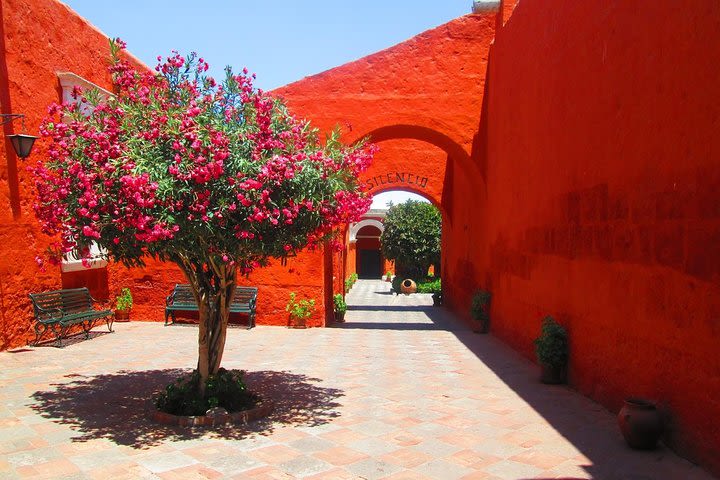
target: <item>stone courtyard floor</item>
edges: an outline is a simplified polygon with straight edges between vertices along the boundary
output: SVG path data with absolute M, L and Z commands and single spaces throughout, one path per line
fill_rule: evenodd
M 51 347 L 26 348 L 0 353 L 0 478 L 133 479 L 137 478 L 336 479 L 528 479 L 532 478 L 661 479 L 708 479 L 712 476 L 663 447 L 653 452 L 633 452 L 624 445 L 612 413 L 565 387 L 538 384 L 538 368 L 489 335 L 475 335 L 442 308 L 432 308 L 430 295 L 394 296 L 389 293 L 389 283 L 361 280 L 347 297 L 351 306 L 344 325 L 334 328 L 299 330 L 263 326 L 250 331 L 230 328 L 223 366 L 248 370 L 248 384 L 277 402 L 274 415 L 251 425 L 217 430 L 183 429 L 156 424 L 148 419 L 151 395 L 196 361 L 196 327 L 137 322 L 116 325 L 116 333 L 102 335 L 100 327 L 93 339 L 74 341 L 61 350 Z

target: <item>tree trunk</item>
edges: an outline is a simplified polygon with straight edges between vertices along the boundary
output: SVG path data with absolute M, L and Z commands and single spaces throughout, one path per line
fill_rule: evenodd
M 199 374 L 199 381 L 198 390 L 200 395 L 204 395 L 207 380 L 209 376 L 218 373 L 224 351 L 230 306 L 236 287 L 236 268 L 211 258 L 204 264 L 180 258 L 177 262 L 187 277 L 199 308 L 199 325 L 197 370 Z

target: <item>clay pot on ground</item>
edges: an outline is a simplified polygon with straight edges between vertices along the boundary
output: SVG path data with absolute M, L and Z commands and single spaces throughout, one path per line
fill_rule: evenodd
M 299 329 L 303 329 L 307 328 L 306 322 L 306 318 L 298 318 L 292 315 L 289 316 L 288 327 L 290 328 Z
M 344 317 L 346 312 L 344 311 L 340 312 L 336 311 L 334 313 L 334 317 L 335 321 L 340 323 L 344 323 L 345 321 Z
M 663 432 L 663 427 L 662 420 L 655 404 L 648 400 L 637 398 L 627 398 L 623 406 L 618 415 L 618 423 L 621 431 L 627 443 L 631 448 L 649 450 L 656 448 L 658 442 Z
M 553 385 L 562 384 L 566 383 L 566 367 L 562 366 L 562 367 L 553 366 L 545 364 L 541 364 L 541 377 L 540 379 L 543 384 L 548 384 Z
M 115 310 L 114 314 L 116 323 L 117 322 L 129 322 L 130 320 L 129 315 L 130 317 L 130 310 Z
M 413 280 L 409 279 L 405 279 L 401 284 L 401 292 L 407 295 L 414 293 L 417 291 L 417 286 L 415 282 Z

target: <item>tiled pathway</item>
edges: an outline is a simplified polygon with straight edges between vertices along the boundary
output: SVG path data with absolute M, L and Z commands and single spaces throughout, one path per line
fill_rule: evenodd
M 250 331 L 231 328 L 224 366 L 249 370 L 249 384 L 275 399 L 278 409 L 272 417 L 253 426 L 216 431 L 182 430 L 154 424 L 146 418 L 150 405 L 146 398 L 176 375 L 178 368 L 194 365 L 196 342 L 196 328 L 137 322 L 117 325 L 116 332 L 72 344 L 63 349 L 43 347 L 0 353 L 0 478 L 59 478 L 76 479 L 195 478 L 458 479 L 596 478 L 601 479 L 710 479 L 709 475 L 663 448 L 653 452 L 636 452 L 626 449 L 611 413 L 566 388 L 539 385 L 537 368 L 489 336 L 473 334 L 442 309 L 432 307 L 429 295 L 391 296 L 388 283 L 360 280 L 349 296 L 347 323 L 337 328 L 298 330 L 262 326 Z

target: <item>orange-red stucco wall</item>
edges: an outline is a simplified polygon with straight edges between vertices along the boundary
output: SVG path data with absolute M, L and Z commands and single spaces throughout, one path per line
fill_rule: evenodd
M 86 285 L 99 300 L 111 302 L 122 287 L 130 287 L 134 298 L 133 320 L 163 320 L 165 299 L 175 284 L 185 282 L 183 274 L 172 264 L 150 261 L 141 269 L 130 269 L 114 264 L 102 269 L 61 274 L 59 267 L 48 265 L 45 272 L 39 272 L 35 259 L 47 246 L 47 240 L 40 232 L 32 210 L 34 191 L 33 183 L 23 164 L 16 157 L 9 142 L 4 142 L 5 148 L 0 149 L 0 185 L 4 206 L 0 211 L 0 233 L 2 240 L 0 252 L 0 350 L 24 345 L 30 337 L 32 313 L 27 293 Z M 3 113 L 24 113 L 27 132 L 35 134 L 49 104 L 62 100 L 57 72 L 71 72 L 106 89 L 110 89 L 110 79 L 106 72 L 109 55 L 108 40 L 102 33 L 63 4 L 53 0 L 0 0 L 0 17 L 2 21 L 0 33 L 0 101 Z M 308 325 L 323 325 L 328 296 L 323 267 L 323 251 L 304 253 L 282 265 L 276 264 L 253 274 L 249 279 L 241 279 L 240 283 L 259 286 L 257 324 L 287 325 L 288 316 L 284 309 L 291 291 L 297 291 L 299 298 L 315 298 L 319 309 Z M 37 142 L 27 163 L 45 159 L 46 147 L 42 139 Z M 20 122 L 3 126 L 3 135 L 19 133 Z
M 625 396 L 645 396 L 657 401 L 670 420 L 666 441 L 678 451 L 720 473 L 720 174 L 720 4 L 716 0 L 565 2 L 521 2 L 498 35 L 491 53 L 489 84 L 487 215 L 475 218 L 483 232 L 481 253 L 473 262 L 489 272 L 487 281 L 493 293 L 492 331 L 530 357 L 542 316 L 552 314 L 568 327 L 570 338 L 570 382 L 583 392 L 617 412 Z
M 109 79 L 105 67 L 109 54 L 108 41 L 102 34 L 62 4 L 47 0 L 0 0 L 0 103 L 3 113 L 24 113 L 27 132 L 37 134 L 39 122 L 44 118 L 48 104 L 61 100 L 61 92 L 56 72 L 72 72 L 105 88 L 109 88 Z M 49 266 L 46 272 L 40 272 L 34 258 L 47 248 L 47 239 L 41 235 L 32 211 L 33 183 L 22 162 L 16 156 L 5 136 L 21 131 L 21 121 L 16 121 L 3 126 L 3 146 L 0 150 L 0 187 L 2 206 L 0 210 L 0 321 L 0 350 L 24 344 L 30 331 L 32 315 L 27 293 L 61 287 L 63 281 L 58 267 Z M 44 157 L 46 150 L 42 141 L 38 141 L 26 162 L 34 162 Z M 92 277 L 90 284 L 96 292 L 104 290 Z M 78 276 L 71 276 L 65 281 L 71 283 L 77 280 Z

